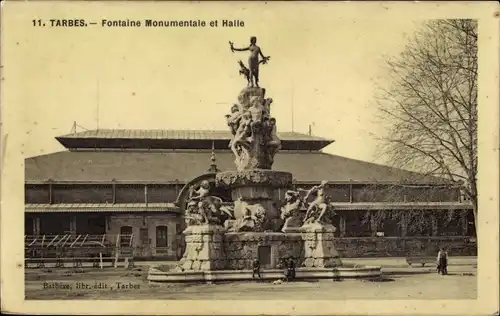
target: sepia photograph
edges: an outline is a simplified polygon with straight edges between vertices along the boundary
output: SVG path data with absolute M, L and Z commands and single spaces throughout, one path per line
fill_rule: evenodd
M 79 305 L 78 313 L 261 314 L 479 314 L 498 315 L 498 168 L 498 38 L 499 6 L 495 3 L 418 3 L 262 2 L 11 2 L 2 6 L 1 49 L 2 162 L 2 293 L 11 292 L 2 311 L 73 314 L 71 306 Z

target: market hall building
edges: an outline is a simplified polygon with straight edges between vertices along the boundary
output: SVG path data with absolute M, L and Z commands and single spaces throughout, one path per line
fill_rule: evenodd
M 25 236 L 80 234 L 111 236 L 130 234 L 134 236 L 132 241 L 136 258 L 178 258 L 183 246 L 182 233 L 184 223 L 181 204 L 176 203 L 184 187 L 195 178 L 208 173 L 234 169 L 234 157 L 228 146 L 231 136 L 230 132 L 174 130 L 94 130 L 56 137 L 57 141 L 65 147 L 65 151 L 25 159 Z M 336 236 L 337 249 L 343 257 L 384 256 L 401 256 L 434 252 L 438 246 L 448 246 L 452 255 L 476 255 L 474 218 L 471 204 L 463 199 L 460 187 L 448 184 L 444 180 L 394 168 L 329 154 L 320 151 L 334 141 L 305 134 L 286 132 L 278 135 L 282 141 L 282 148 L 275 158 L 273 169 L 291 172 L 294 177 L 294 187 L 308 188 L 325 180 L 329 181 L 327 190 L 336 213 L 333 225 L 337 227 Z M 394 211 L 404 211 L 413 216 L 395 218 L 390 216 Z M 217 192 L 223 199 L 229 201 L 229 192 Z M 387 214 L 382 222 L 373 220 L 381 214 Z M 410 222 L 418 214 L 419 225 Z

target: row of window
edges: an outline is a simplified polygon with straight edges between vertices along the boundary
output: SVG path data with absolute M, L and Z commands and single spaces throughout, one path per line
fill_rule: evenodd
M 156 247 L 161 248 L 166 248 L 169 246 L 168 241 L 168 227 L 163 225 L 158 225 L 160 226 L 156 226 L 156 237 L 155 241 Z M 151 243 L 150 237 L 149 236 L 149 232 L 148 228 L 140 228 L 139 233 L 139 240 L 142 246 L 146 246 L 149 247 Z M 120 229 L 120 236 L 129 236 L 133 235 L 133 226 L 122 226 Z M 120 238 L 120 245 L 123 247 L 128 246 L 129 240 L 128 238 Z
M 26 185 L 25 194 L 25 203 L 51 203 L 55 204 L 62 203 L 146 203 L 163 203 L 175 201 L 182 187 L 181 185 L 139 185 L 116 185 L 114 191 L 112 185 L 96 185 L 86 184 L 64 185 L 54 184 L 51 189 L 46 185 Z M 430 202 L 459 201 L 460 197 L 458 190 L 440 187 L 436 188 L 421 187 L 421 188 L 384 185 L 352 185 L 352 189 L 347 185 L 332 185 L 326 189 L 327 193 L 334 201 L 343 202 Z M 216 192 L 224 200 L 231 201 L 230 192 Z M 312 185 L 297 185 L 297 187 L 306 189 Z
M 49 219 L 42 217 L 40 221 L 40 229 L 39 234 L 53 236 L 67 234 L 71 234 L 70 220 L 64 220 L 52 221 Z M 143 246 L 148 246 L 152 243 L 149 237 L 149 232 L 147 228 L 140 228 L 139 232 L 139 236 L 133 236 L 133 226 L 122 226 L 120 229 L 120 244 L 122 247 L 129 246 L 131 238 L 139 238 L 140 242 Z M 101 235 L 106 233 L 104 226 L 93 218 L 89 218 L 87 222 L 79 220 L 75 234 Z M 167 248 L 169 245 L 168 232 L 168 227 L 164 225 L 160 225 L 156 227 L 155 241 L 156 247 L 160 247 Z M 27 218 L 25 222 L 25 234 L 29 235 L 34 234 L 33 218 Z

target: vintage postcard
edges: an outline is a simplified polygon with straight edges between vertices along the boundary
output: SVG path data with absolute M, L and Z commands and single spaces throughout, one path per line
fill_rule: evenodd
M 500 8 L 496 2 L 260 2 L 6 1 L 1 11 L 1 207 L 2 311 L 43 314 L 265 314 L 336 315 L 389 314 L 498 315 L 499 147 L 499 36 Z

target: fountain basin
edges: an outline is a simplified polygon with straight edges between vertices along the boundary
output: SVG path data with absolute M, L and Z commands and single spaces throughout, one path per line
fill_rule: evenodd
M 160 267 L 149 269 L 148 277 L 148 281 L 155 283 L 172 283 L 195 282 L 220 281 L 244 281 L 253 280 L 252 275 L 252 270 L 230 270 L 208 271 L 184 271 L 180 272 L 168 271 L 162 271 Z M 325 279 L 363 279 L 380 277 L 382 273 L 380 266 L 341 266 L 332 268 L 297 268 L 295 279 L 302 280 Z M 273 280 L 282 279 L 284 275 L 283 269 L 262 269 L 261 274 L 262 280 Z

